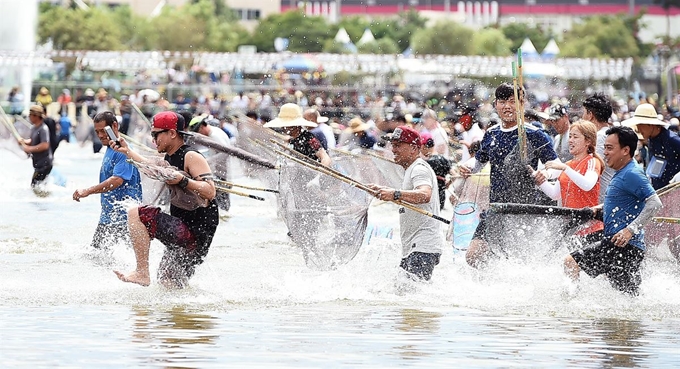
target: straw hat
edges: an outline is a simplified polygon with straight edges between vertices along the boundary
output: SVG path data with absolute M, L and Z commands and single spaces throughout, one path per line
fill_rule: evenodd
M 670 124 L 658 119 L 657 113 L 653 105 L 645 103 L 646 104 L 640 104 L 635 110 L 633 117 L 622 122 L 621 121 L 621 125 L 630 127 L 634 127 L 639 124 L 656 125 L 663 126 L 664 128 L 668 128 Z
M 316 123 L 305 120 L 302 116 L 302 109 L 297 105 L 293 103 L 288 103 L 281 106 L 279 113 L 277 118 L 265 124 L 264 127 L 271 128 L 293 127 L 295 126 L 315 128 L 317 125 Z
M 351 119 L 349 123 L 349 127 L 347 129 L 351 131 L 352 133 L 356 133 L 364 131 L 365 131 L 371 126 L 368 124 L 363 122 L 360 118 L 356 117 L 352 119 Z

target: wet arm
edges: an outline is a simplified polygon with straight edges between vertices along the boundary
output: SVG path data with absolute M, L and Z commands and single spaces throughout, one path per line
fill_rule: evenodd
M 638 233 L 658 212 L 662 208 L 662 204 L 658 195 L 654 194 L 645 200 L 644 206 L 640 214 L 626 227 L 634 234 Z
M 125 181 L 121 178 L 116 176 L 112 176 L 104 181 L 94 186 L 85 189 L 88 195 L 92 194 L 96 194 L 108 192 L 113 190 L 121 186 Z
M 192 177 L 186 177 L 189 179 L 186 188 L 188 190 L 196 192 L 200 197 L 211 201 L 216 195 L 216 191 L 214 183 L 212 180 L 212 172 L 206 160 L 201 154 L 191 151 L 186 154 L 185 159 L 185 171 L 191 174 Z
M 585 191 L 589 191 L 597 184 L 599 177 L 598 173 L 593 169 L 588 169 L 584 175 L 581 174 L 569 167 L 568 166 L 564 173 L 580 188 Z

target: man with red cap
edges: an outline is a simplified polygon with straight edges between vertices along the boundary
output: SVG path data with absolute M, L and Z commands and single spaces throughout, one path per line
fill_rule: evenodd
M 431 167 L 420 156 L 421 138 L 418 132 L 407 126 L 400 126 L 385 138 L 391 142 L 394 161 L 405 169 L 405 173 L 401 190 L 374 185 L 369 186 L 377 191 L 376 197 L 382 201 L 399 200 L 410 203 L 434 215 L 439 215 L 439 200 L 436 177 Z M 430 280 L 434 268 L 439 262 L 444 242 L 439 221 L 432 218 L 402 207 L 399 211 L 400 215 L 400 231 L 402 246 L 402 258 L 400 267 L 412 275 L 424 280 Z
M 154 237 L 161 241 L 166 247 L 158 272 L 160 282 L 165 286 L 183 287 L 207 254 L 219 221 L 218 207 L 215 200 L 216 190 L 212 179 L 213 175 L 207 161 L 202 155 L 185 144 L 184 137 L 185 122 L 182 116 L 174 112 L 166 111 L 154 115 L 151 134 L 159 153 L 165 153 L 165 161 L 177 169 L 165 183 L 177 187 L 187 193 L 196 195 L 198 204 L 191 206 L 171 200 L 170 214 L 161 213 L 161 209 L 153 206 L 143 206 L 131 209 L 128 213 L 128 224 L 136 259 L 136 268 L 133 272 L 126 274 L 114 271 L 120 280 L 146 286 L 150 285 L 149 266 L 149 254 L 150 242 Z M 110 142 L 111 147 L 123 153 L 129 158 L 139 162 L 148 162 L 152 161 L 131 150 L 123 138 L 120 138 L 120 146 L 116 146 L 114 141 Z

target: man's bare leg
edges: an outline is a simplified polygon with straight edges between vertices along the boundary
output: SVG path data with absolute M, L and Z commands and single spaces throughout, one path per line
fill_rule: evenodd
M 473 239 L 470 244 L 466 252 L 466 260 L 469 265 L 475 268 L 480 268 L 484 266 L 488 260 L 490 251 L 487 242 L 481 239 Z
M 564 271 L 567 276 L 574 282 L 578 282 L 579 278 L 580 270 L 580 268 L 574 259 L 571 255 L 569 255 L 565 257 L 564 262 Z
M 124 282 L 135 283 L 144 286 L 149 286 L 150 282 L 148 257 L 149 259 L 150 238 L 147 230 L 140 218 L 138 208 L 133 208 L 128 213 L 128 224 L 135 254 L 136 260 L 136 270 L 128 274 L 124 274 L 118 271 L 114 271 L 118 278 Z

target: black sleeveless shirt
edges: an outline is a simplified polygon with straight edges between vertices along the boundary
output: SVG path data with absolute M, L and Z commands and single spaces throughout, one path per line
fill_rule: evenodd
M 219 213 L 217 203 L 215 199 L 209 202 L 208 207 L 200 207 L 194 210 L 187 210 L 171 205 L 170 210 L 170 214 L 182 220 L 193 233 L 196 238 L 197 243 L 197 247 L 196 251 L 201 259 L 206 256 L 219 223 Z M 166 155 L 165 160 L 175 167 L 185 172 L 185 156 L 190 151 L 198 152 L 187 145 L 183 145 L 172 155 Z M 204 173 L 189 173 L 193 177 Z

